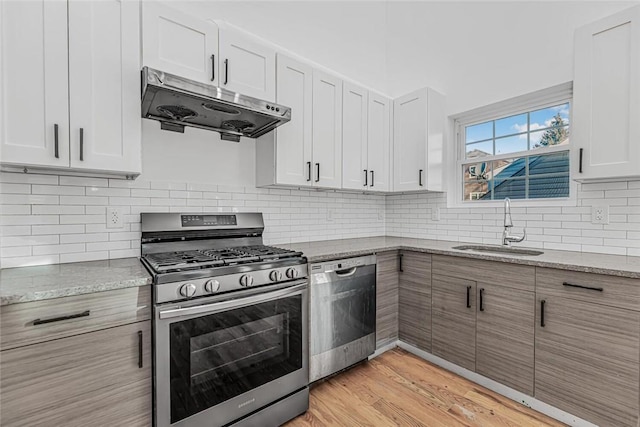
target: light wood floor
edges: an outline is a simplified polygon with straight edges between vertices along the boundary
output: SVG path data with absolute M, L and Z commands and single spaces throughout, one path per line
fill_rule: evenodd
M 481 426 L 519 427 L 564 426 L 558 422 L 419 358 L 401 349 L 396 348 L 374 359 L 312 387 L 309 412 L 287 423 L 285 427 L 326 426 L 392 426 L 433 427 Z

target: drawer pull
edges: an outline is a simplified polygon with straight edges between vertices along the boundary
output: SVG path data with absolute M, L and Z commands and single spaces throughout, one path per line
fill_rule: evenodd
M 471 298 L 470 300 L 472 286 L 467 286 L 466 304 L 467 308 L 471 308 Z
M 142 331 L 138 331 L 138 366 L 139 368 L 143 368 L 143 333 Z
M 403 254 L 399 254 L 399 271 L 401 272 L 405 271 L 403 269 Z
M 572 284 L 567 282 L 563 282 L 563 286 L 568 287 L 570 287 L 582 289 L 591 290 L 599 292 L 603 292 L 603 288 L 601 287 L 593 287 L 580 285 Z
M 484 288 L 481 288 L 479 292 L 479 311 L 483 312 L 484 310 L 484 306 L 483 302 L 484 298 Z
M 76 318 L 84 317 L 88 317 L 90 314 L 90 310 L 87 310 L 80 313 L 56 317 L 42 319 L 38 318 L 33 321 L 33 326 L 38 325 L 57 322 L 60 321 L 68 320 Z
M 545 327 L 545 308 L 546 300 L 541 300 L 540 303 L 540 325 L 541 327 Z

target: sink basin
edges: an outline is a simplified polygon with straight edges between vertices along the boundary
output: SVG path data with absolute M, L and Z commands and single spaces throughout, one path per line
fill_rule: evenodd
M 463 245 L 459 246 L 453 247 L 453 249 L 465 251 L 481 252 L 490 253 L 513 255 L 530 256 L 538 256 L 544 253 L 541 251 L 527 249 L 517 248 L 502 246 L 480 245 Z

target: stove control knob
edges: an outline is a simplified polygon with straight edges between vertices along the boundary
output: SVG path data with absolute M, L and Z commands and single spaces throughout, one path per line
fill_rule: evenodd
M 254 280 L 252 276 L 248 275 L 244 275 L 240 277 L 240 285 L 244 287 L 249 287 L 253 285 Z
M 286 270 L 286 274 L 287 278 L 292 279 L 296 278 L 299 276 L 299 272 L 297 269 L 293 268 L 289 268 Z
M 184 297 L 189 298 L 195 295 L 197 287 L 192 283 L 188 283 L 183 285 L 182 285 L 179 290 L 180 294 Z
M 276 282 L 282 280 L 282 276 L 283 276 L 281 272 L 277 270 L 274 270 L 270 272 L 269 277 L 271 281 Z
M 214 293 L 218 291 L 220 287 L 220 283 L 218 280 L 212 279 L 214 280 L 208 280 L 205 284 L 205 291 L 209 293 Z

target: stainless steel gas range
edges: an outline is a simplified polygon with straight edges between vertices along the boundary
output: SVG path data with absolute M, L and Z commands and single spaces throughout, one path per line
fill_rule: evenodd
M 276 426 L 308 410 L 308 284 L 307 261 L 301 253 L 263 245 L 262 238 L 264 226 L 261 213 L 142 213 L 142 261 L 154 277 L 153 293 L 154 309 L 154 425 L 158 427 Z

